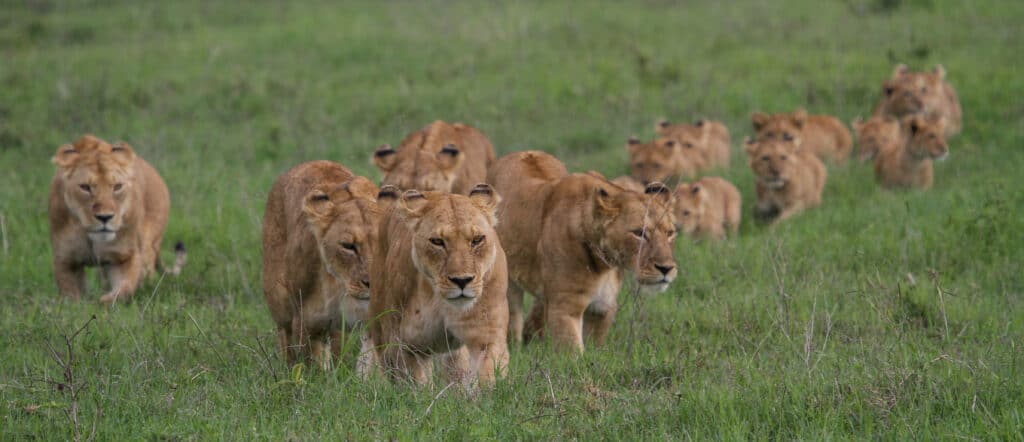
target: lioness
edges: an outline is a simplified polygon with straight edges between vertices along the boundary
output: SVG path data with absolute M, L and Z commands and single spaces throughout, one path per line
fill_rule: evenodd
M 381 214 L 376 203 L 377 187 L 367 179 L 355 176 L 345 166 L 329 161 L 314 161 L 298 165 L 279 176 L 272 186 L 266 204 L 262 234 L 262 283 L 266 302 L 277 328 L 280 348 L 289 366 L 300 359 L 308 363 L 315 360 L 327 369 L 340 354 L 342 328 L 350 331 L 361 321 L 366 320 L 369 303 L 370 280 L 368 271 L 377 238 L 377 227 Z M 330 348 L 325 352 L 325 343 L 330 340 Z
M 911 115 L 903 118 L 902 125 L 901 144 L 895 148 L 881 152 L 875 161 L 874 168 L 877 181 L 886 188 L 914 188 L 924 190 L 930 188 L 933 182 L 933 160 L 942 160 L 948 155 L 948 148 L 945 133 L 944 120 L 939 116 L 926 117 L 919 115 Z
M 891 116 L 874 116 L 865 121 L 859 117 L 852 121 L 852 126 L 856 134 L 858 147 L 858 158 L 862 163 L 874 159 L 882 152 L 899 147 L 903 140 L 900 127 L 900 122 Z
M 667 137 L 660 137 L 648 143 L 643 143 L 632 137 L 627 142 L 627 150 L 629 154 L 630 173 L 632 177 L 645 185 L 652 182 L 662 182 L 683 177 L 690 178 L 706 166 L 702 153 L 693 145 L 685 147 L 674 139 Z
M 735 234 L 738 230 L 741 216 L 741 199 L 739 191 L 733 184 L 719 177 L 704 177 L 692 183 L 683 183 L 677 186 L 675 193 L 675 204 L 674 209 L 677 222 L 681 230 L 693 239 L 705 239 L 720 240 L 725 238 L 727 233 Z
M 459 123 L 451 124 L 438 120 L 423 128 L 408 135 L 400 144 L 398 149 L 393 149 L 388 145 L 382 145 L 373 153 L 373 162 L 383 173 L 382 185 L 394 185 L 403 190 L 438 191 L 466 194 L 474 184 L 484 181 L 488 168 L 495 159 L 493 146 L 486 136 L 475 128 Z
M 671 207 L 672 199 L 670 190 L 660 183 L 647 184 L 644 194 L 626 190 L 592 174 L 568 174 L 564 165 L 551 155 L 537 150 L 509 154 L 497 160 L 487 178 L 504 197 L 498 209 L 498 228 L 509 262 L 510 341 L 515 342 L 541 334 L 545 328 L 556 345 L 574 351 L 583 351 L 583 332 L 589 333 L 598 345 L 603 341 L 617 310 L 618 283 L 611 284 L 620 270 L 632 270 L 640 285 L 648 289 L 663 290 L 675 279 L 677 272 L 672 249 L 676 232 Z M 535 301 L 523 332 L 522 301 L 524 290 L 534 295 Z
M 757 140 L 775 140 L 790 141 L 799 137 L 802 141 L 802 149 L 813 153 L 823 160 L 830 159 L 838 164 L 844 163 L 852 151 L 852 138 L 847 128 L 835 117 L 824 115 L 808 115 L 804 109 L 798 109 L 792 113 L 780 113 L 769 115 L 759 112 L 753 113 L 751 117 Z
M 899 64 L 894 70 L 890 79 L 883 83 L 881 101 L 876 105 L 873 116 L 891 116 L 899 119 L 908 115 L 922 115 L 929 118 L 936 117 L 945 120 L 945 136 L 950 137 L 961 131 L 962 113 L 956 90 L 945 80 L 946 71 L 940 64 L 927 72 L 911 72 L 905 64 Z
M 701 153 L 703 163 L 708 167 L 715 167 L 728 168 L 731 156 L 731 139 L 728 129 L 723 123 L 716 121 L 701 119 L 692 124 L 673 124 L 666 120 L 662 119 L 655 124 L 655 129 L 658 135 L 674 139 L 685 149 L 692 147 Z
M 100 266 L 110 290 L 99 299 L 103 303 L 109 305 L 117 301 L 129 302 L 142 279 L 160 269 L 159 251 L 170 208 L 169 192 L 158 172 L 123 142 L 110 144 L 88 133 L 74 143 L 60 146 L 52 159 L 57 168 L 49 194 L 49 218 L 55 280 L 60 294 L 78 301 L 86 288 L 85 267 Z M 185 258 L 183 245 L 176 245 L 176 263 L 169 273 L 178 274 Z
M 390 197 L 390 206 L 380 225 L 380 237 L 371 266 L 372 292 L 369 315 L 378 319 L 370 323 L 369 331 L 382 368 L 394 379 L 410 379 L 420 385 L 429 382 L 432 369 L 430 355 L 462 352 L 465 356 L 452 357 L 468 375 L 467 380 L 488 386 L 494 383 L 496 376 L 503 376 L 509 357 L 505 339 L 508 323 L 508 303 L 506 297 L 508 278 L 505 255 L 494 227 L 494 212 L 500 198 L 489 185 L 481 184 L 472 188 L 467 196 L 437 192 L 406 191 L 400 198 Z
M 749 139 L 745 142 L 750 166 L 755 176 L 757 201 L 754 214 L 756 219 L 776 223 L 786 219 L 808 208 L 819 206 L 827 174 L 825 167 L 816 156 L 802 148 L 801 139 L 797 137 L 791 141 L 775 140 L 776 139 L 756 141 Z

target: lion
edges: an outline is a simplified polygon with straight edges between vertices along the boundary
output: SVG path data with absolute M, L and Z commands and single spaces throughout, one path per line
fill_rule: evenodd
M 376 202 L 377 188 L 371 181 L 354 175 L 347 167 L 328 161 L 313 161 L 296 165 L 276 179 L 269 192 L 262 227 L 262 284 L 266 302 L 273 320 L 277 327 L 280 350 L 289 366 L 300 360 L 307 363 L 316 362 L 326 369 L 341 355 L 342 330 L 350 332 L 367 319 L 370 289 L 369 268 L 377 241 L 377 228 L 381 214 Z
M 889 116 L 899 119 L 908 115 L 922 115 L 926 117 L 936 117 L 944 120 L 946 138 L 960 133 L 962 121 L 962 111 L 955 88 L 946 79 L 946 70 L 939 64 L 930 71 L 922 72 L 912 72 L 905 64 L 899 64 L 894 70 L 890 79 L 883 82 L 882 89 L 882 96 L 873 113 L 874 116 Z
M 802 148 L 801 138 L 797 137 L 789 141 L 774 139 L 757 141 L 750 139 L 745 142 L 750 166 L 754 173 L 756 181 L 755 188 L 757 200 L 754 214 L 756 219 L 774 224 L 790 217 L 806 209 L 819 206 L 827 174 L 825 167 L 816 155 Z
M 927 117 L 919 115 L 909 115 L 902 119 L 902 143 L 895 148 L 881 152 L 875 161 L 874 168 L 876 180 L 886 188 L 911 188 L 923 190 L 929 189 L 933 182 L 933 161 L 941 161 L 949 154 L 943 118 L 938 116 Z
M 682 183 L 676 187 L 674 211 L 680 230 L 692 238 L 718 240 L 724 239 L 728 233 L 735 234 L 739 228 L 741 213 L 741 197 L 737 188 L 727 180 L 717 177 L 704 177 L 692 183 Z
M 903 137 L 901 131 L 900 122 L 891 116 L 874 116 L 865 121 L 859 117 L 852 121 L 852 126 L 856 134 L 858 147 L 858 160 L 863 163 L 874 159 L 881 153 L 888 150 L 897 148 L 901 145 Z
M 627 142 L 627 150 L 629 154 L 630 173 L 632 177 L 645 185 L 652 182 L 663 182 L 674 179 L 693 177 L 699 171 L 705 168 L 703 154 L 694 146 L 685 147 L 674 139 L 667 137 L 660 137 L 648 143 L 643 143 L 632 136 Z
M 685 149 L 692 147 L 701 152 L 702 162 L 710 168 L 729 168 L 731 156 L 731 139 L 728 129 L 722 122 L 700 119 L 693 124 L 673 124 L 667 120 L 663 119 L 654 124 L 657 135 L 674 139 Z
M 176 259 L 172 269 L 162 269 L 159 258 L 160 247 L 170 208 L 170 197 L 168 189 L 157 171 L 122 141 L 111 144 L 87 133 L 74 143 L 61 145 L 52 158 L 57 170 L 51 184 L 48 209 L 55 281 L 60 294 L 77 301 L 86 290 L 85 267 L 99 266 L 109 289 L 99 300 L 107 306 L 119 301 L 129 302 L 143 279 L 160 271 L 177 275 L 185 261 L 184 247 L 180 242 L 175 246 Z
M 677 270 L 673 254 L 675 231 L 671 191 L 661 183 L 649 183 L 643 193 L 628 191 L 605 180 L 596 174 L 569 174 L 563 164 L 551 155 L 540 151 L 525 151 L 498 158 L 487 179 L 504 198 L 498 209 L 498 232 L 506 251 L 509 267 L 510 342 L 515 343 L 548 333 L 556 347 L 582 353 L 584 333 L 600 346 L 616 316 L 619 285 L 615 280 L 622 270 L 631 271 L 641 287 L 649 291 L 662 291 L 676 278 Z M 534 296 L 533 308 L 525 325 L 522 316 L 524 290 Z
M 466 194 L 474 184 L 484 181 L 488 169 L 495 159 L 493 146 L 486 136 L 475 128 L 460 123 L 450 124 L 439 120 L 405 137 L 396 150 L 386 144 L 379 147 L 373 154 L 373 161 L 383 174 L 382 185 L 394 185 L 402 190 L 439 191 Z
M 757 140 L 778 140 L 789 141 L 799 137 L 802 141 L 802 149 L 813 153 L 823 160 L 830 160 L 838 164 L 843 164 L 849 156 L 852 150 L 852 138 L 847 128 L 835 117 L 824 115 L 808 115 L 806 111 L 802 108 L 788 114 L 784 113 L 769 115 L 759 112 L 752 113 L 751 119 Z
M 380 237 L 371 267 L 371 290 L 370 315 L 377 319 L 370 323 L 369 331 L 381 368 L 394 380 L 408 379 L 419 385 L 428 384 L 432 371 L 431 355 L 447 354 L 465 375 L 469 387 L 492 386 L 498 377 L 503 377 L 509 358 L 506 336 L 509 316 L 507 299 L 508 271 L 504 251 L 495 228 L 495 210 L 501 198 L 488 184 L 478 184 L 468 192 L 468 196 L 438 192 L 422 192 L 410 190 L 396 198 L 397 188 L 387 185 L 383 189 L 395 189 L 386 204 L 391 205 L 380 224 Z
M 625 175 L 611 180 L 610 179 L 611 183 L 624 189 L 629 190 L 634 192 L 643 193 L 645 186 L 636 179 L 631 176 Z

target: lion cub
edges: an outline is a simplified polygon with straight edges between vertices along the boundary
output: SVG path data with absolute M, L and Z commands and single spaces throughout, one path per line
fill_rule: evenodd
M 739 228 L 741 213 L 741 198 L 738 189 L 732 184 L 724 179 L 717 177 L 704 177 L 692 183 L 681 183 L 675 190 L 675 204 L 674 209 L 677 222 L 681 230 L 693 239 L 703 239 L 720 240 L 725 238 L 728 233 L 735 234 Z
M 616 314 L 620 271 L 631 271 L 641 286 L 648 290 L 663 291 L 678 275 L 672 248 L 676 233 L 670 190 L 660 183 L 647 184 L 644 193 L 628 191 L 594 174 L 569 174 L 563 164 L 551 155 L 537 150 L 508 154 L 497 161 L 488 178 L 504 198 L 498 209 L 498 232 L 503 241 L 509 262 L 509 299 L 510 313 L 509 340 L 514 342 L 548 333 L 556 346 L 576 352 L 582 352 L 584 332 L 598 344 L 602 342 Z M 524 327 L 522 317 L 523 291 L 532 293 L 536 300 Z
M 838 164 L 844 163 L 852 151 L 852 138 L 846 127 L 835 117 L 824 115 L 808 115 L 804 109 L 798 109 L 792 113 L 780 113 L 769 115 L 759 112 L 753 113 L 751 117 L 757 140 L 775 140 L 790 141 L 797 138 L 802 139 L 802 149 L 812 152 L 824 161 L 830 159 Z
M 99 300 L 107 306 L 118 301 L 130 301 L 142 279 L 161 269 L 159 258 L 160 247 L 170 208 L 169 191 L 157 171 L 123 142 L 110 144 L 88 133 L 74 143 L 60 146 L 52 159 L 57 168 L 49 194 L 49 219 L 54 271 L 57 288 L 63 296 L 78 300 L 86 289 L 85 267 L 100 266 L 110 289 Z M 184 250 L 180 242 L 176 247 L 176 264 L 169 272 L 176 275 L 184 261 Z
M 438 120 L 425 127 L 406 136 L 397 149 L 393 149 L 388 145 L 382 145 L 373 153 L 373 161 L 383 174 L 382 185 L 394 185 L 402 190 L 439 191 L 466 194 L 474 184 L 484 181 L 488 168 L 495 159 L 495 155 L 492 144 L 484 134 L 475 128 L 459 123 L 451 124 Z
M 858 147 L 858 158 L 862 163 L 876 158 L 879 154 L 888 150 L 897 148 L 901 145 L 903 137 L 901 133 L 900 122 L 892 117 L 874 116 L 865 121 L 859 117 L 851 122 L 856 134 Z
M 731 139 L 728 129 L 722 122 L 701 119 L 692 124 L 673 124 L 666 120 L 660 120 L 655 125 L 656 134 L 673 139 L 681 145 L 684 149 L 693 148 L 700 152 L 703 164 L 708 168 L 713 168 L 717 167 L 728 168 L 731 156 Z
M 755 219 L 775 223 L 784 220 L 808 208 L 819 206 L 827 174 L 825 167 L 815 155 L 803 149 L 800 138 L 796 138 L 791 141 L 775 140 L 747 140 L 746 147 L 750 166 L 754 173 L 756 181 L 755 187 L 757 199 L 755 210 Z
M 358 323 L 366 320 L 369 303 L 370 280 L 368 271 L 377 239 L 377 225 L 381 216 L 376 201 L 377 187 L 367 179 L 356 176 L 342 165 L 328 161 L 314 161 L 298 165 L 278 177 L 268 195 L 262 230 L 262 282 L 266 303 L 277 326 L 280 349 L 289 365 L 300 359 L 307 363 L 314 360 L 327 369 L 340 354 L 341 329 L 352 331 Z M 331 346 L 325 351 L 327 340 Z
M 652 182 L 662 182 L 674 179 L 693 177 L 699 171 L 706 167 L 705 161 L 702 153 L 692 144 L 686 147 L 671 137 L 660 137 L 648 143 L 643 143 L 632 137 L 627 142 L 627 150 L 629 154 L 630 173 L 633 178 L 645 185 Z
M 877 181 L 887 188 L 914 188 L 924 190 L 929 189 L 933 182 L 933 160 L 942 160 L 948 155 L 948 146 L 946 141 L 944 121 L 939 117 L 924 117 L 916 114 L 902 118 L 902 140 L 898 147 L 881 152 L 875 161 L 874 168 Z
M 505 339 L 508 325 L 508 303 L 506 296 L 508 277 L 504 251 L 494 226 L 494 212 L 500 198 L 489 185 L 481 184 L 472 188 L 467 196 L 437 192 L 407 191 L 398 198 L 396 187 L 386 185 L 381 192 L 381 199 L 391 205 L 380 225 L 380 238 L 371 267 L 372 289 L 370 315 L 378 319 L 370 323 L 369 332 L 382 367 L 392 379 L 410 379 L 421 386 L 429 382 L 432 368 L 431 354 L 462 353 L 466 356 L 452 356 L 468 375 L 468 381 L 490 386 L 498 376 L 503 376 L 509 357 Z
M 911 72 L 905 64 L 900 64 L 894 70 L 890 79 L 883 83 L 881 101 L 877 104 L 873 116 L 889 116 L 899 119 L 908 115 L 921 115 L 927 118 L 934 117 L 945 121 L 944 134 L 948 137 L 961 132 L 962 112 L 956 91 L 946 80 L 946 71 L 940 64 L 927 72 Z

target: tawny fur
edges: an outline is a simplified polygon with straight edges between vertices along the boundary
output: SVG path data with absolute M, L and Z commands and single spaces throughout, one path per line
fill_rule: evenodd
M 933 161 L 944 159 L 948 151 L 943 121 L 938 117 L 927 118 L 919 115 L 910 115 L 901 120 L 901 141 L 899 146 L 880 153 L 874 164 L 876 180 L 886 188 L 910 188 L 923 190 L 931 188 L 933 181 Z
M 605 180 L 596 174 L 568 174 L 564 165 L 551 155 L 537 150 L 510 154 L 498 159 L 488 179 L 504 197 L 498 211 L 498 230 L 508 257 L 509 267 L 510 341 L 517 342 L 547 333 L 557 347 L 578 352 L 584 349 L 583 336 L 585 332 L 597 344 L 602 343 L 616 314 L 620 272 L 630 270 L 642 286 L 654 290 L 664 290 L 677 274 L 673 253 L 675 235 L 674 218 L 671 212 L 671 192 L 659 183 L 648 184 L 645 194 L 628 191 Z M 536 298 L 525 326 L 522 314 L 523 292 L 530 292 Z
M 667 137 L 659 137 L 647 143 L 643 143 L 633 137 L 629 139 L 626 146 L 629 156 L 630 175 L 643 184 L 654 182 L 669 182 L 683 178 L 691 178 L 707 166 L 702 152 L 692 146 L 685 148 L 673 138 Z
M 777 140 L 788 141 L 798 138 L 802 140 L 802 149 L 813 153 L 823 160 L 830 160 L 838 164 L 843 164 L 848 158 L 852 150 L 852 139 L 849 131 L 840 120 L 834 117 L 825 115 L 808 115 L 804 109 L 798 109 L 791 113 L 780 113 L 769 115 L 759 112 L 753 113 L 751 117 L 757 140 Z
M 505 339 L 508 325 L 508 303 L 506 297 L 508 277 L 504 251 L 494 226 L 494 211 L 500 197 L 489 186 L 482 184 L 471 189 L 468 196 L 431 192 L 408 191 L 400 197 L 393 198 L 381 224 L 380 238 L 371 269 L 372 289 L 370 313 L 376 320 L 370 323 L 369 332 L 382 368 L 394 380 L 409 380 L 421 385 L 430 383 L 432 368 L 430 355 L 447 354 L 450 370 L 462 372 L 467 383 L 488 386 L 504 375 L 509 356 Z M 384 186 L 381 199 L 388 189 L 397 189 L 391 186 Z
M 729 234 L 735 234 L 739 228 L 741 213 L 741 197 L 739 191 L 734 185 L 724 179 L 717 177 L 704 177 L 692 183 L 682 183 L 675 189 L 675 216 L 678 224 L 683 232 L 693 239 L 704 239 L 719 240 L 723 239 Z
M 760 220 L 775 223 L 782 221 L 805 210 L 819 205 L 827 174 L 825 167 L 817 156 L 801 147 L 800 138 L 791 141 L 771 140 L 758 141 L 748 140 L 746 146 L 750 166 L 754 173 L 756 181 L 755 188 L 757 200 L 755 211 L 755 217 Z
M 495 159 L 493 146 L 486 136 L 475 128 L 459 123 L 451 124 L 438 120 L 425 127 L 406 136 L 396 150 L 385 144 L 373 154 L 373 161 L 383 174 L 381 185 L 396 185 L 400 190 L 440 191 L 466 194 L 474 184 L 484 182 L 488 169 Z
M 863 163 L 874 159 L 882 152 L 897 148 L 901 145 L 903 138 L 900 127 L 900 122 L 894 118 L 887 116 L 874 116 L 865 121 L 858 117 L 852 123 L 857 139 L 858 151 L 858 160 Z
M 719 121 L 701 119 L 692 124 L 677 123 L 673 124 L 666 120 L 660 120 L 654 125 L 658 135 L 676 140 L 684 150 L 692 148 L 700 152 L 704 164 L 708 168 L 729 168 L 731 156 L 731 138 L 727 127 Z
M 344 166 L 328 161 L 314 161 L 298 165 L 278 177 L 269 192 L 263 221 L 262 240 L 262 282 L 265 299 L 278 332 L 280 350 L 290 366 L 297 361 L 316 362 L 327 368 L 340 356 L 343 330 L 351 331 L 366 318 L 369 301 L 369 266 L 376 243 L 380 212 L 375 201 L 377 190 L 375 185 L 367 179 L 355 176 Z
M 59 148 L 52 160 L 57 167 L 49 195 L 49 219 L 55 281 L 60 294 L 77 301 L 86 290 L 85 267 L 100 266 L 109 289 L 100 299 L 106 305 L 119 301 L 129 301 L 144 278 L 155 273 L 159 267 L 160 247 L 170 208 L 169 192 L 159 173 L 124 143 L 110 144 L 91 135 L 84 135 L 72 145 L 66 144 Z
M 882 96 L 873 113 L 874 116 L 888 116 L 900 119 L 909 115 L 920 115 L 930 119 L 940 119 L 944 121 L 945 135 L 949 137 L 957 134 L 961 131 L 962 111 L 955 88 L 946 79 L 945 69 L 939 64 L 929 71 L 917 72 L 910 71 L 906 65 L 900 64 L 894 70 L 890 79 L 882 83 Z

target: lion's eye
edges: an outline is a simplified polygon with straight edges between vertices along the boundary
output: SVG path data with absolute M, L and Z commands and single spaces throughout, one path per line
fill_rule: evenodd
M 91 186 L 87 184 L 80 184 L 79 187 L 81 190 L 87 193 L 91 193 Z
M 792 141 L 793 139 L 793 138 L 792 134 L 791 134 L 787 132 L 783 133 L 783 140 L 788 141 Z
M 693 148 L 693 144 L 688 142 L 686 143 L 685 143 L 682 145 L 686 148 Z
M 787 155 L 780 155 L 780 160 L 785 160 L 787 159 Z
M 689 210 L 685 210 L 682 212 L 683 216 L 688 216 L 692 213 Z
M 485 239 L 485 236 L 481 235 L 476 235 L 472 240 L 472 244 L 473 246 L 477 246 L 483 243 Z
M 444 247 L 445 243 L 443 239 L 439 238 L 430 238 L 429 241 L 432 244 L 439 247 Z
M 927 87 L 921 87 L 920 91 L 923 93 L 927 92 Z
M 116 192 L 121 191 L 123 187 L 123 184 L 119 183 L 118 183 L 113 186 L 113 190 Z
M 340 244 L 343 249 L 352 252 L 356 252 L 357 250 L 357 246 L 353 243 L 343 242 Z
M 644 237 L 644 233 L 643 229 L 636 229 L 631 232 L 634 236 L 638 238 L 642 238 Z
M 770 161 L 770 157 L 767 155 L 765 155 L 761 157 L 762 162 L 763 161 Z
M 637 163 L 632 166 L 637 169 L 641 169 L 643 168 L 643 164 L 639 163 Z

